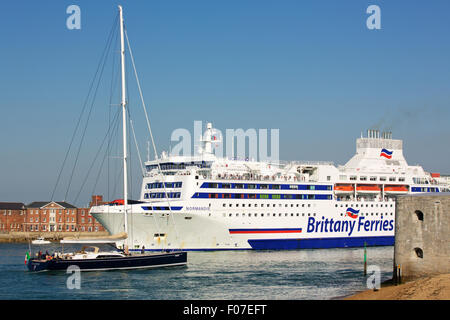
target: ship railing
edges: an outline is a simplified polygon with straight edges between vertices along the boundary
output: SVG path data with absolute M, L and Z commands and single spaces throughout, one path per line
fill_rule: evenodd
M 307 161 L 309 160 L 302 161 L 304 160 L 296 161 L 292 161 L 278 160 L 280 161 L 272 162 L 268 162 L 268 164 L 275 165 L 280 165 L 284 166 L 289 165 L 297 166 L 301 165 L 305 166 L 311 166 L 330 165 L 334 165 L 334 162 L 328 161 Z
M 304 182 L 316 182 L 309 178 L 308 180 L 304 177 L 300 176 L 300 177 L 292 175 L 284 175 L 278 176 L 268 175 L 242 174 L 244 175 L 234 174 L 217 174 L 215 175 L 201 175 L 205 179 L 220 180 L 253 181 L 281 182 L 289 182 L 293 183 Z

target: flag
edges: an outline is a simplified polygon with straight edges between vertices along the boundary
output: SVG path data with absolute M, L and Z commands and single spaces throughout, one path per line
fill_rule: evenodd
M 28 252 L 27 250 L 25 257 L 25 266 L 30 258 L 29 250 Z
M 381 156 L 386 158 L 388 159 L 391 159 L 392 157 L 393 151 L 389 151 L 389 150 L 383 148 L 381 151 L 380 158 Z

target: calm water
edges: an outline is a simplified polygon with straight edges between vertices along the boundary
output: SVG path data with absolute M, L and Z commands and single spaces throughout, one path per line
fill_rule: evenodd
M 366 279 L 363 274 L 363 249 L 333 249 L 282 251 L 238 251 L 188 252 L 188 267 L 129 271 L 81 272 L 81 289 L 68 289 L 66 283 L 69 275 L 63 272 L 45 273 L 32 273 L 27 271 L 23 261 L 28 244 L 0 244 L 0 299 L 159 299 L 167 300 L 178 299 L 222 299 L 226 300 L 241 299 L 331 299 L 351 294 L 365 289 Z M 368 264 L 378 265 L 381 270 L 381 282 L 390 279 L 392 274 L 393 247 L 367 248 Z M 58 248 L 55 244 L 47 247 L 42 246 L 43 251 Z M 66 246 L 64 251 L 71 251 L 70 247 Z

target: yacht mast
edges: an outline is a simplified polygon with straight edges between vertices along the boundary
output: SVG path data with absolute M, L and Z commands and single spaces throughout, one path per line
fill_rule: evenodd
M 121 104 L 122 108 L 123 128 L 123 182 L 124 204 L 124 226 L 125 232 L 128 232 L 127 219 L 128 195 L 127 170 L 127 149 L 126 126 L 126 95 L 125 72 L 125 58 L 124 37 L 123 16 L 122 7 L 119 5 L 120 32 L 121 52 L 121 75 L 122 91 L 121 98 L 122 96 Z

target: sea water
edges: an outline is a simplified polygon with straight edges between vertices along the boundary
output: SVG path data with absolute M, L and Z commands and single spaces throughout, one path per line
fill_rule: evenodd
M 335 299 L 367 289 L 367 278 L 376 274 L 364 275 L 364 248 L 349 248 L 279 251 L 198 251 L 188 252 L 188 267 L 176 267 L 156 269 L 120 271 L 102 271 L 80 272 L 79 288 L 74 287 L 70 278 L 73 274 L 62 271 L 37 273 L 29 272 L 24 263 L 26 251 L 30 248 L 28 244 L 7 244 L 0 244 L 0 299 L 88 299 L 109 300 L 138 299 L 161 300 L 202 300 L 206 299 L 235 300 L 257 299 L 284 300 L 314 300 Z M 380 272 L 380 282 L 392 278 L 393 255 L 393 246 L 367 248 L 367 265 L 379 267 Z M 60 245 L 53 244 L 31 247 L 35 251 L 61 251 Z M 66 246 L 63 251 L 68 252 L 79 250 L 80 246 Z

